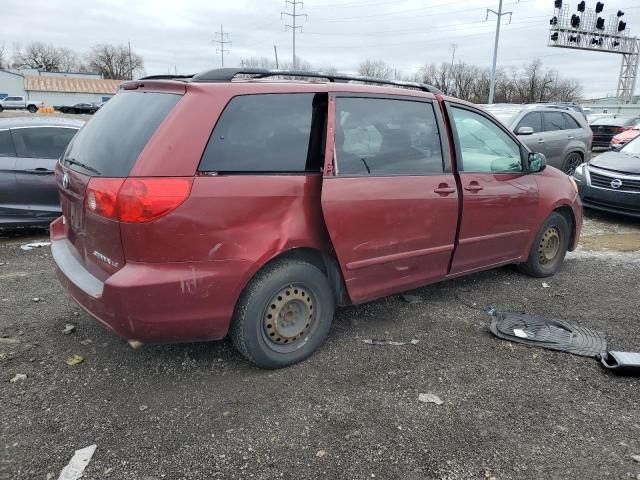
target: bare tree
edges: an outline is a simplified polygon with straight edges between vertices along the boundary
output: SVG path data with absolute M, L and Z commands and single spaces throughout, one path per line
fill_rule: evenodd
M 129 51 L 128 47 L 123 45 L 117 46 L 109 44 L 101 44 L 93 46 L 87 57 L 87 62 L 88 66 L 91 70 L 102 74 L 105 79 L 114 79 L 123 80 L 135 77 L 144 71 L 144 61 L 141 56 L 133 52 L 129 56 Z
M 359 65 L 358 72 L 361 76 L 383 79 L 391 79 L 393 71 L 386 63 L 382 61 L 377 61 L 367 60 Z
M 41 69 L 45 71 L 60 71 L 61 55 L 60 50 L 51 45 L 40 42 L 32 42 L 23 47 L 17 43 L 13 57 L 13 66 L 17 68 L 26 68 Z
M 256 68 L 275 69 L 276 65 L 275 61 L 267 57 L 250 57 L 248 58 L 241 59 L 241 66 L 245 68 Z
M 6 52 L 5 45 L 4 43 L 0 43 L 0 69 L 3 69 L 7 68 L 6 61 Z
M 87 71 L 87 67 L 82 61 L 76 52 L 70 49 L 66 48 L 59 48 L 58 51 L 60 59 L 59 67 L 61 71 L 70 72 L 80 72 Z

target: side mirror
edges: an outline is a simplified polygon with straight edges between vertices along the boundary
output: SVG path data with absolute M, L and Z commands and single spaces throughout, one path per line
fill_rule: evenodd
M 528 156 L 528 171 L 532 173 L 540 172 L 545 169 L 546 165 L 546 158 L 544 154 L 536 152 L 531 152 Z
M 518 135 L 531 135 L 534 133 L 534 129 L 531 127 L 519 127 L 516 133 Z

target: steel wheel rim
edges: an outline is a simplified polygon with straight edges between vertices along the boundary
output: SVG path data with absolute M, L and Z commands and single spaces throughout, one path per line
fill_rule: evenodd
M 547 265 L 551 264 L 556 260 L 561 248 L 561 238 L 559 230 L 555 227 L 549 227 L 544 233 L 541 238 L 539 245 L 539 260 L 542 265 Z
M 267 304 L 262 315 L 261 330 L 263 339 L 270 349 L 280 353 L 287 353 L 298 349 L 305 345 L 309 337 L 315 329 L 317 322 L 315 321 L 318 302 L 315 295 L 307 286 L 300 284 L 290 284 L 278 290 L 271 298 Z
M 582 163 L 582 158 L 577 154 L 571 154 L 567 160 L 567 163 L 566 172 L 568 175 L 572 175 L 577 167 L 578 166 Z

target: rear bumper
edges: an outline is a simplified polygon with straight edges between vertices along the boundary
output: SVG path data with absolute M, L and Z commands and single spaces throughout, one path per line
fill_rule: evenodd
M 51 224 L 52 255 L 56 265 L 56 272 L 60 282 L 78 304 L 103 325 L 123 338 L 148 343 L 180 342 L 199 340 L 213 340 L 223 338 L 227 333 L 237 299 L 252 268 L 251 262 L 239 260 L 151 264 L 147 263 L 128 263 L 104 281 L 100 280 L 87 271 L 72 253 L 73 246 L 64 235 L 61 218 Z

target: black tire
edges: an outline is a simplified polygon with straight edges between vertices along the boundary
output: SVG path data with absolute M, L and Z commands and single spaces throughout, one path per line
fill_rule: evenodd
M 517 266 L 521 272 L 533 277 L 542 278 L 554 275 L 560 267 L 564 259 L 569 245 L 570 231 L 569 225 L 565 217 L 557 212 L 553 212 L 546 220 L 539 231 L 531 248 L 527 262 Z
M 27 108 L 27 110 L 31 113 L 35 113 L 39 110 L 38 109 L 35 105 L 29 105 Z
M 0 112 L 2 112 L 4 110 L 2 106 L 0 104 Z
M 328 281 L 323 272 L 313 265 L 299 260 L 277 260 L 267 266 L 252 279 L 241 296 L 236 307 L 231 327 L 231 338 L 236 349 L 248 360 L 256 366 L 267 369 L 276 369 L 292 365 L 309 357 L 323 342 L 329 332 L 335 309 L 335 300 Z
M 571 152 L 567 157 L 564 162 L 562 167 L 562 171 L 568 175 L 572 175 L 577 167 L 584 162 L 582 155 L 578 152 Z
M 96 110 L 92 110 L 94 109 L 90 110 L 89 109 L 89 114 L 90 114 L 92 115 L 96 113 Z

